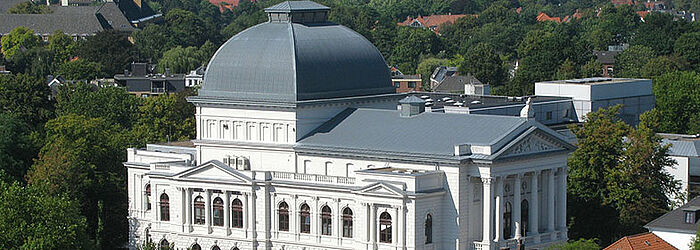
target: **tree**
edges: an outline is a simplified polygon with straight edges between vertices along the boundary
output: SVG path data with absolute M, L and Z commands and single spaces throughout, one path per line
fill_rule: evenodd
M 45 14 L 52 13 L 51 9 L 44 5 L 36 4 L 31 1 L 26 1 L 28 2 L 23 2 L 15 5 L 6 11 L 10 14 Z
M 495 86 L 503 85 L 506 79 L 506 71 L 500 58 L 494 47 L 492 45 L 485 43 L 480 43 L 466 51 L 464 63 L 459 66 L 460 73 L 464 75 L 471 74 L 483 83 Z
M 34 31 L 30 29 L 20 26 L 19 26 L 10 31 L 10 33 L 0 38 L 0 45 L 1 51 L 6 59 L 12 60 L 14 56 L 22 50 L 30 49 L 40 44 L 40 38 L 34 35 Z
M 165 25 L 153 24 L 145 27 L 141 30 L 135 31 L 132 35 L 134 42 L 134 44 L 138 50 L 140 59 L 148 61 L 156 61 L 161 58 L 164 51 L 174 47 L 176 42 L 174 41 Z
M 700 250 L 700 229 L 696 231 L 696 235 L 693 238 L 692 242 L 691 242 L 689 247 L 693 250 Z
M 0 76 L 0 110 L 6 112 L 12 113 L 28 125 L 35 128 L 43 126 L 43 123 L 53 116 L 53 109 L 51 101 L 49 99 L 50 91 L 45 81 L 25 74 L 12 75 Z
M 99 78 L 102 74 L 102 66 L 98 63 L 93 62 L 82 59 L 77 59 L 61 64 L 58 69 L 57 75 L 69 80 L 91 80 Z
M 160 72 L 164 73 L 166 69 L 169 69 L 171 73 L 187 73 L 192 70 L 204 64 L 208 59 L 205 54 L 195 47 L 191 47 L 183 48 L 178 46 L 169 50 L 164 53 L 162 58 L 159 62 L 157 67 Z
M 107 87 L 95 89 L 93 85 L 82 83 L 62 86 L 56 96 L 56 112 L 58 116 L 71 114 L 82 115 L 91 118 L 102 118 L 110 124 L 117 124 L 123 128 L 129 129 L 136 124 L 140 100 L 139 98 L 128 93 L 125 89 L 116 87 Z
M 175 94 L 166 94 L 153 97 L 147 98 L 144 103 L 139 109 L 139 114 L 138 123 L 133 130 L 136 138 L 140 139 L 141 144 L 157 142 L 184 140 L 193 138 L 195 131 L 194 107 L 184 99 L 192 93 L 182 92 Z
M 640 45 L 635 45 L 626 50 L 619 54 L 615 58 L 615 77 L 641 78 L 643 74 L 642 70 L 643 66 L 647 64 L 651 59 L 655 57 L 655 53 L 651 48 Z
M 97 33 L 96 35 L 88 37 L 85 41 L 81 42 L 77 51 L 79 57 L 86 60 L 98 63 L 103 66 L 103 71 L 101 75 L 106 76 L 112 76 L 115 74 L 122 73 L 133 60 L 135 57 L 136 51 L 134 47 L 128 39 L 126 34 L 113 30 L 106 30 Z
M 526 95 L 534 92 L 534 82 L 546 80 L 551 80 L 556 71 L 569 56 L 570 41 L 560 33 L 543 30 L 531 30 L 525 37 L 518 47 L 518 55 L 521 59 L 521 66 L 515 73 L 514 79 L 511 82 L 510 90 L 508 92 L 509 95 Z
M 421 75 L 423 86 L 423 90 L 428 91 L 430 90 L 430 77 L 437 67 L 444 66 L 448 66 L 450 61 L 446 59 L 432 58 L 426 58 L 419 63 L 417 67 L 417 73 Z
M 23 187 L 18 182 L 10 183 L 0 181 L 0 207 L 0 232 L 0 248 L 7 249 L 87 249 L 92 247 L 86 231 L 86 220 L 80 213 L 80 205 L 65 194 L 47 195 L 41 187 L 31 186 Z
M 580 239 L 575 241 L 571 240 L 565 243 L 556 244 L 551 246 L 546 249 L 548 250 L 599 250 L 600 248 L 601 247 L 597 244 L 595 239 Z
M 81 213 L 86 217 L 89 239 L 93 239 L 98 243 L 106 246 L 123 244 L 126 240 L 128 227 L 126 223 L 126 207 L 123 201 L 126 197 L 123 183 L 125 179 L 122 163 L 125 159 L 124 155 L 114 152 L 125 152 L 127 140 L 117 126 L 111 124 L 100 118 L 87 118 L 83 116 L 72 114 L 67 114 L 47 122 L 45 127 L 46 133 L 45 144 L 41 149 L 39 155 L 28 175 L 29 184 L 45 186 L 48 193 L 52 195 L 64 193 L 78 200 L 81 205 Z M 109 225 L 103 227 L 99 225 Z
M 630 42 L 631 45 L 641 45 L 651 49 L 658 55 L 668 55 L 672 53 L 674 49 L 674 44 L 676 40 L 688 27 L 688 22 L 683 19 L 673 20 L 677 18 L 673 14 L 658 12 L 650 12 L 645 18 L 643 22 L 640 23 L 633 37 Z
M 697 118 L 700 113 L 700 74 L 693 72 L 671 72 L 654 79 L 653 90 L 656 100 L 656 108 L 662 117 L 659 132 L 674 133 L 696 133 L 700 131 L 692 130 L 692 122 Z
M 659 56 L 648 61 L 641 69 L 642 77 L 647 78 L 651 78 L 663 75 L 668 73 L 685 69 L 687 67 L 684 62 L 680 61 L 683 59 L 667 56 Z
M 172 9 L 165 16 L 165 20 L 170 34 L 179 45 L 184 46 L 200 46 L 210 37 L 203 21 L 192 12 L 180 9 Z
M 0 112 L 0 160 L 0 171 L 4 171 L 7 175 L 17 181 L 23 181 L 26 173 L 37 151 L 30 137 L 30 131 L 27 124 L 23 123 L 19 118 L 9 113 Z
M 679 184 L 664 170 L 675 163 L 668 155 L 669 145 L 663 145 L 661 140 L 652 129 L 646 126 L 650 119 L 633 129 L 619 119 L 618 114 L 621 104 L 607 109 L 603 109 L 587 114 L 582 127 L 570 126 L 571 130 L 577 137 L 579 146 L 568 160 L 569 172 L 569 180 L 567 190 L 569 201 L 568 214 L 570 218 L 569 229 L 572 238 L 585 237 L 600 237 L 602 244 L 607 245 L 619 237 L 645 231 L 642 226 L 668 211 L 671 205 L 669 196 L 673 197 L 679 194 Z
M 436 34 L 429 30 L 425 29 L 419 29 L 408 27 L 400 27 L 395 41 L 395 45 L 390 60 L 392 64 L 399 65 L 400 70 L 405 73 L 411 74 L 415 73 L 420 57 L 425 56 L 436 55 L 441 49 L 441 44 Z
M 54 54 L 56 62 L 63 62 L 73 57 L 76 44 L 72 39 L 72 38 L 61 31 L 57 29 L 50 37 L 49 35 L 49 39 L 48 49 Z
M 577 67 L 571 59 L 567 58 L 562 64 L 559 68 L 555 74 L 555 78 L 559 80 L 564 80 L 577 78 L 579 75 Z
M 690 32 L 682 35 L 675 41 L 674 48 L 674 52 L 681 57 L 685 59 L 692 65 L 697 69 L 700 64 L 700 32 Z
M 599 77 L 603 75 L 603 65 L 598 61 L 594 59 L 591 59 L 582 66 L 581 67 L 581 76 L 584 77 Z

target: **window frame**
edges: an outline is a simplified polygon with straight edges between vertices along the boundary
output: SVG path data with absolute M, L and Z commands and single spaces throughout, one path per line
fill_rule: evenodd
M 204 225 L 206 222 L 206 218 L 205 209 L 206 205 L 202 196 L 198 196 L 194 199 L 193 206 L 193 216 L 194 218 L 193 223 L 197 225 Z
M 306 234 L 310 234 L 311 230 L 311 219 L 310 208 L 307 204 L 303 204 L 300 206 L 299 217 L 299 232 L 302 233 Z
M 343 209 L 342 220 L 342 237 L 349 238 L 353 238 L 353 213 L 351 208 L 347 207 Z
M 392 223 L 392 219 L 391 215 L 387 212 L 383 212 L 380 214 L 379 225 L 380 243 L 392 243 L 393 239 L 392 238 L 392 229 L 393 231 Z
M 287 203 L 285 202 L 281 202 L 278 207 L 278 231 L 284 231 L 288 232 L 289 230 L 289 224 L 290 220 L 289 215 L 289 207 Z
M 426 216 L 426 219 L 424 225 L 425 240 L 425 244 L 432 244 L 433 242 L 433 235 L 432 216 L 429 212 Z
M 237 198 L 232 201 L 231 208 L 231 219 L 232 219 L 231 223 L 231 227 L 234 228 L 243 228 L 243 205 L 240 199 Z
M 170 221 L 169 197 L 166 193 L 162 193 L 160 197 L 160 221 Z
M 330 207 L 326 205 L 324 205 L 321 210 L 321 235 L 330 236 L 332 235 L 332 211 Z
M 224 226 L 224 204 L 223 199 L 219 198 L 221 197 L 216 197 L 212 202 L 212 226 Z

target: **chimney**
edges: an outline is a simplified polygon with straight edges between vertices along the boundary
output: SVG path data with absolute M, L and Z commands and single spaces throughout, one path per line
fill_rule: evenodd
M 460 156 L 471 155 L 471 145 L 469 144 L 462 144 L 458 145 L 454 145 L 454 155 L 456 156 Z
M 411 95 L 399 101 L 400 107 L 401 108 L 400 112 L 400 116 L 403 117 L 409 117 L 417 115 L 424 112 L 425 110 L 425 101 L 415 96 Z

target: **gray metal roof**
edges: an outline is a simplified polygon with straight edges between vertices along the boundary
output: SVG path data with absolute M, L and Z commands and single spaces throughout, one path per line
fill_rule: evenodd
M 199 96 L 249 101 L 286 102 L 394 93 L 395 89 L 392 85 L 388 68 L 379 51 L 365 38 L 348 28 L 334 23 L 301 24 L 297 23 L 277 23 L 267 22 L 252 27 L 236 35 L 219 48 L 209 63 L 207 69 Z
M 465 84 L 474 84 L 478 85 L 482 84 L 481 82 L 470 74 L 466 76 L 455 75 L 446 77 L 437 85 L 433 91 L 439 92 L 456 93 L 464 93 L 465 89 Z
M 400 104 L 424 104 L 425 102 L 425 101 L 419 98 L 414 95 L 409 95 L 411 96 L 408 96 L 399 101 Z
M 694 137 L 691 135 L 682 135 L 664 134 L 660 134 L 663 138 L 663 144 L 671 144 L 671 148 L 669 150 L 669 155 L 674 156 L 696 157 L 700 157 L 700 137 Z
M 135 30 L 118 8 L 115 3 L 104 3 L 103 5 L 97 6 L 71 6 L 67 7 L 55 6 L 51 8 L 54 13 L 46 14 L 8 14 L 0 13 L 0 34 L 7 34 L 13 29 L 19 26 L 23 26 L 33 30 L 37 34 L 50 34 L 57 30 L 60 30 L 69 35 L 91 35 L 106 29 L 112 29 L 129 32 Z
M 374 152 L 389 152 L 426 154 L 448 157 L 454 156 L 454 146 L 462 144 L 481 145 L 494 145 L 510 135 L 519 131 L 524 131 L 526 127 L 535 126 L 532 121 L 518 117 L 497 116 L 489 115 L 453 114 L 426 112 L 410 117 L 401 117 L 397 110 L 357 109 L 352 108 L 344 111 L 298 142 L 296 146 L 307 146 L 342 149 L 356 149 Z
M 264 12 L 286 12 L 307 11 L 330 10 L 330 8 L 326 6 L 316 3 L 312 1 L 286 1 L 270 7 L 266 8 Z
M 684 205 L 669 212 L 659 217 L 645 225 L 644 227 L 651 230 L 659 230 L 683 232 L 695 234 L 698 229 L 699 224 L 700 220 L 697 220 L 697 216 L 695 223 L 685 223 L 685 213 L 684 209 L 691 207 L 695 207 L 700 206 L 700 197 L 696 197 Z

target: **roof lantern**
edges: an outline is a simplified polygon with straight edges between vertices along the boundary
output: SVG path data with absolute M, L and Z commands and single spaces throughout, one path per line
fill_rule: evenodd
M 413 95 L 410 95 L 403 99 L 399 101 L 399 102 L 401 109 L 400 116 L 403 117 L 410 117 L 424 112 L 425 110 L 425 101 Z
M 328 22 L 328 14 L 331 8 L 311 1 L 287 1 L 267 8 L 264 11 L 268 14 L 269 22 L 277 22 L 286 23 L 290 22 L 297 23 L 323 23 Z

